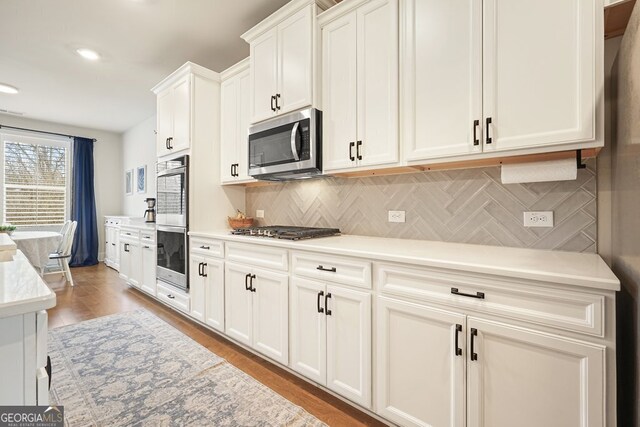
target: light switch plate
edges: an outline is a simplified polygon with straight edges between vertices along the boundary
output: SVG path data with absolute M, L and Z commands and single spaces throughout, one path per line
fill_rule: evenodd
M 388 211 L 388 222 L 393 223 L 405 223 L 406 217 L 405 211 Z
M 256 210 L 256 218 L 264 218 L 264 210 Z
M 524 223 L 523 223 L 525 227 L 554 227 L 553 211 L 539 211 L 537 212 L 524 212 Z

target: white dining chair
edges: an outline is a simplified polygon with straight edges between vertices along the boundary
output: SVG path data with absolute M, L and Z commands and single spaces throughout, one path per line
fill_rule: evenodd
M 63 273 L 67 281 L 68 281 L 72 287 L 74 284 L 69 265 L 69 260 L 71 256 L 71 251 L 77 226 L 77 221 L 71 221 L 65 230 L 66 223 L 63 227 L 64 233 L 62 235 L 61 242 L 57 251 L 49 255 L 49 259 L 57 262 L 58 270 L 48 270 L 46 274 Z

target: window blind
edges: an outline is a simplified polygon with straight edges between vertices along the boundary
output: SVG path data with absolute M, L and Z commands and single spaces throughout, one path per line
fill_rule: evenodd
M 64 223 L 67 216 L 67 194 L 68 164 L 67 147 L 56 144 L 43 144 L 19 142 L 9 139 L 4 139 L 4 222 L 19 226 L 38 225 L 54 225 Z

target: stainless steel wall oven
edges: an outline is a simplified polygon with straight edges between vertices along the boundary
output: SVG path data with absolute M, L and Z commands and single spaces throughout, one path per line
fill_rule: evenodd
M 156 203 L 157 243 L 157 278 L 161 281 L 187 292 L 189 288 L 188 275 L 188 166 L 189 159 L 187 155 L 166 161 L 159 162 L 157 166 L 157 199 Z

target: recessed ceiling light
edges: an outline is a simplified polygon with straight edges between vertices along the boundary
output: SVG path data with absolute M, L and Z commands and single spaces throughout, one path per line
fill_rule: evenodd
M 76 50 L 77 55 L 78 54 L 85 59 L 94 61 L 100 59 L 100 55 L 96 52 L 90 49 L 84 48 L 80 48 Z
M 17 94 L 19 91 L 16 87 L 6 84 L 0 83 L 0 92 L 10 94 Z

